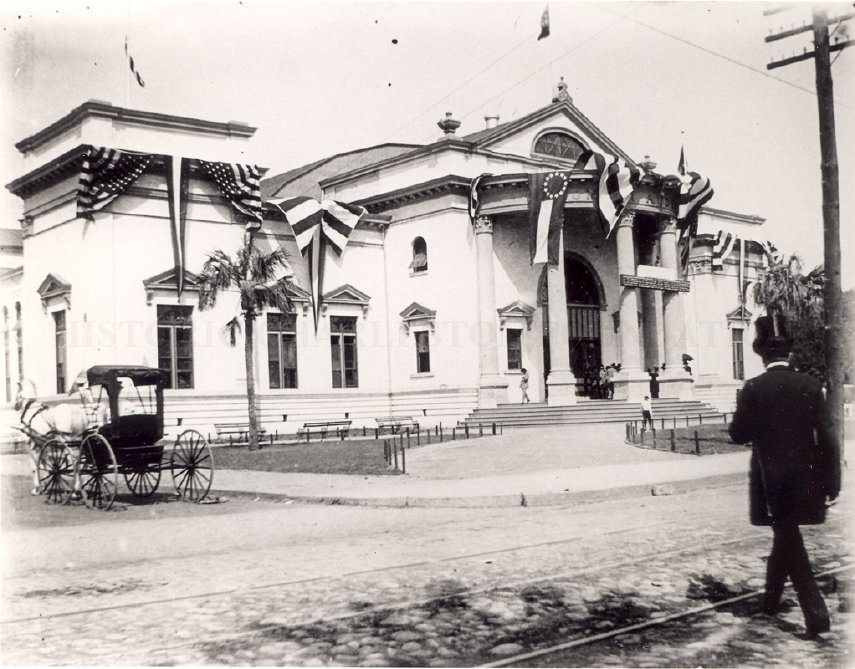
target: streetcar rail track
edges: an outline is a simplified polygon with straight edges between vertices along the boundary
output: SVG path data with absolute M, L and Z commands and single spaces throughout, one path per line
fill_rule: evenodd
M 518 666 L 522 663 L 560 653 L 576 648 L 597 643 L 626 634 L 656 627 L 675 621 L 689 618 L 711 610 L 721 609 L 763 595 L 761 589 L 752 591 L 683 611 L 658 617 L 654 617 L 648 620 L 592 635 L 580 637 L 551 646 L 510 656 L 491 662 L 475 666 L 487 668 L 513 666 Z M 851 564 L 815 573 L 816 578 L 835 574 L 854 569 L 855 565 Z

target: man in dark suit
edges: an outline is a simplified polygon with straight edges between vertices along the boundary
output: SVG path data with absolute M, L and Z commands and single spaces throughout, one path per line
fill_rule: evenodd
M 841 481 L 839 445 L 833 432 L 820 383 L 811 376 L 793 371 L 788 363 L 791 346 L 784 320 L 765 316 L 757 319 L 754 351 L 762 356 L 767 372 L 746 382 L 738 397 L 736 414 L 729 428 L 730 435 L 736 443 L 752 443 L 750 478 L 750 516 L 752 524 L 772 526 L 774 540 L 766 571 L 766 585 L 763 606 L 764 612 L 772 615 L 778 611 L 786 579 L 791 579 L 803 613 L 808 637 L 812 638 L 830 630 L 829 613 L 814 579 L 799 527 L 804 524 L 822 524 L 825 519 L 826 502 L 835 500 L 839 492 Z

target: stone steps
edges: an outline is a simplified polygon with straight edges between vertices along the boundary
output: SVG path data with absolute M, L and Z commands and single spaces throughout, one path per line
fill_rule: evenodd
M 639 403 L 617 400 L 585 400 L 569 407 L 551 407 L 544 403 L 532 403 L 524 405 L 503 405 L 490 409 L 477 409 L 464 420 L 470 425 L 495 423 L 506 427 L 527 427 L 626 422 L 641 420 L 641 412 Z M 725 423 L 725 416 L 715 408 L 699 401 L 682 401 L 674 399 L 653 400 L 653 414 L 657 422 L 666 419 L 665 427 L 683 426 L 687 424 L 712 423 Z

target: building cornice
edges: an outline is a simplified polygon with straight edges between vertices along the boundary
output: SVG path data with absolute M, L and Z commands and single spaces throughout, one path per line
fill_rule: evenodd
M 730 220 L 735 222 L 752 224 L 757 225 L 763 224 L 767 219 L 756 215 L 742 214 L 736 212 L 704 206 L 702 206 L 699 211 L 700 214 L 706 214 L 717 218 Z
M 87 117 L 104 118 L 127 124 L 221 136 L 249 138 L 253 136 L 257 129 L 243 122 L 235 121 L 217 122 L 200 119 L 119 107 L 103 101 L 91 100 L 82 104 L 63 117 L 36 133 L 18 142 L 15 146 L 22 153 L 26 153 L 39 147 L 79 124 Z

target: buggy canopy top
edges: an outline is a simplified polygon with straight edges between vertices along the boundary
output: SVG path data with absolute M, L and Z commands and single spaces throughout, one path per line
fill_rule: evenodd
M 118 378 L 130 378 L 135 386 L 157 385 L 162 386 L 166 380 L 165 374 L 161 369 L 140 366 L 124 365 L 97 365 L 89 368 L 86 373 L 89 385 L 110 385 L 116 383 Z

